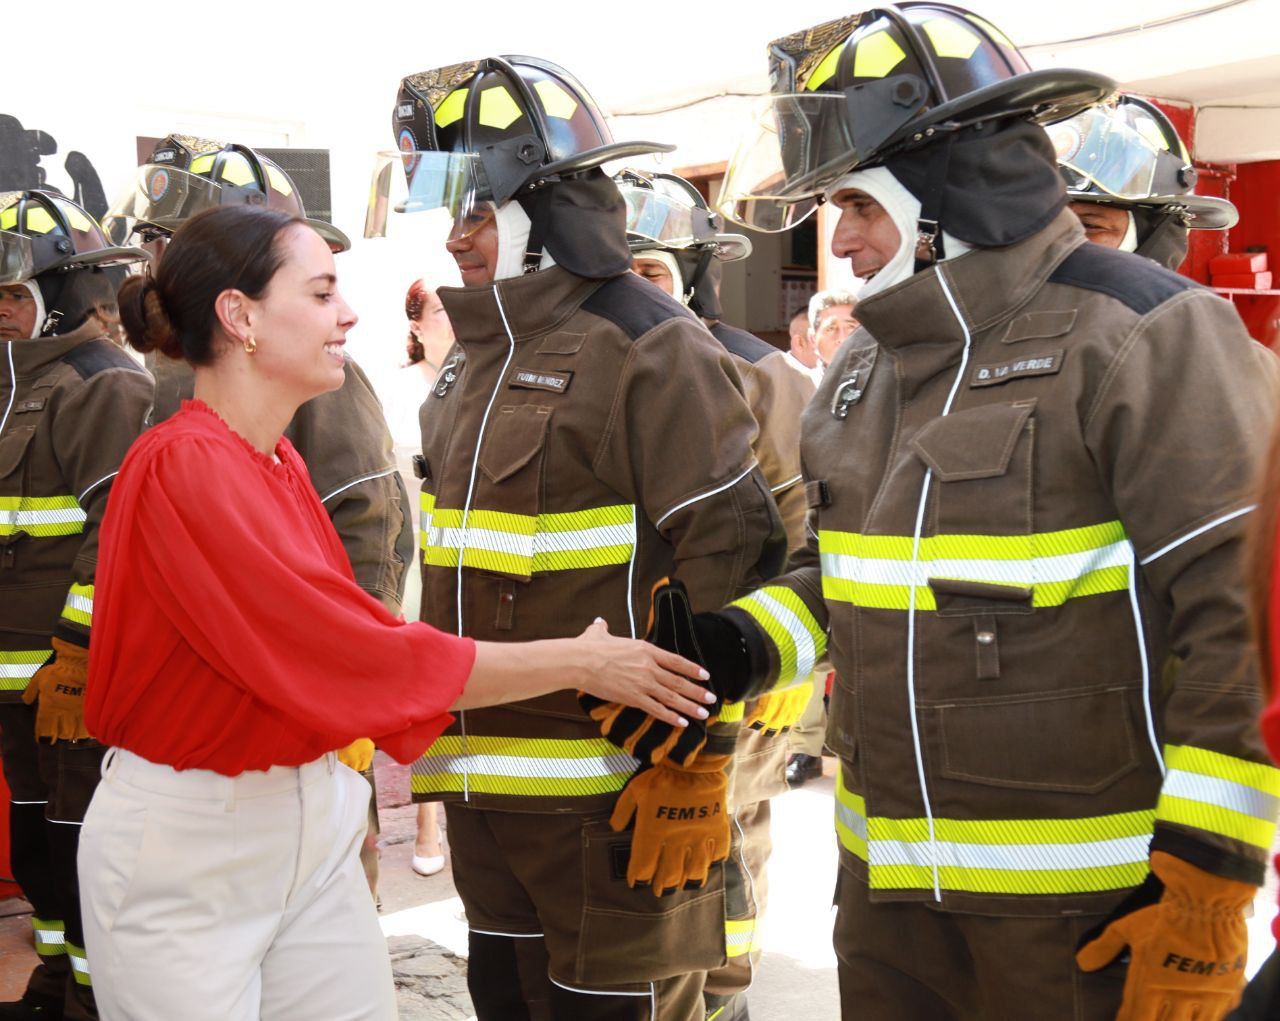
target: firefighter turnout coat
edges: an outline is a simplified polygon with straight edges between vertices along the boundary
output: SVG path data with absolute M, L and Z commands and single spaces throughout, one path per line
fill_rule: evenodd
M 1273 834 L 1280 773 L 1269 765 L 1256 732 L 1257 680 L 1250 648 L 1240 562 L 1251 480 L 1270 431 L 1273 398 L 1259 361 L 1272 356 L 1250 340 L 1229 303 L 1144 259 L 1085 243 L 1077 221 L 1065 211 L 1040 233 L 1006 249 L 974 250 L 859 303 L 860 328 L 844 343 L 804 418 L 802 452 L 810 514 L 810 542 L 784 578 L 737 603 L 760 627 L 780 685 L 805 672 L 827 643 L 836 674 L 827 744 L 841 757 L 835 813 L 843 867 L 867 883 L 873 900 L 930 900 L 947 910 L 999 914 L 1106 912 L 1147 875 L 1149 844 L 1216 872 L 1259 881 Z M 1162 676 L 1172 653 L 1182 662 Z
M 681 578 L 697 608 L 712 608 L 776 572 L 786 549 L 777 512 L 750 448 L 757 429 L 728 356 L 686 309 L 631 273 L 596 282 L 557 267 L 483 288 L 439 290 L 458 340 L 422 410 L 423 446 L 421 509 L 423 572 L 422 620 L 479 640 L 512 641 L 575 636 L 601 616 L 616 635 L 644 636 L 651 590 L 663 576 Z M 414 766 L 414 794 L 521 812 L 607 811 L 636 768 L 636 761 L 606 740 L 579 707 L 574 692 L 560 692 L 525 702 L 465 712 Z
M 154 389 L 148 373 L 90 322 L 66 336 L 0 343 L 0 702 L 17 703 L 34 673 L 52 653 L 52 636 L 86 647 L 91 633 L 98 533 L 110 486 L 129 445 L 143 429 Z

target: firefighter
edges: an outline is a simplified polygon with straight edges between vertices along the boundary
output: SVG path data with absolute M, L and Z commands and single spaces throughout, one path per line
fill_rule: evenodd
M 857 307 L 861 326 L 841 348 L 803 420 L 802 455 L 812 514 L 809 543 L 783 578 L 718 613 L 700 615 L 663 636 L 672 646 L 696 637 L 718 695 L 731 698 L 787 682 L 827 650 L 836 671 L 827 744 L 838 756 L 836 823 L 840 852 L 835 938 L 844 1018 L 1220 1019 L 1239 993 L 1247 944 L 1243 916 L 1264 873 L 1280 782 L 1257 737 L 1257 669 L 1249 645 L 1239 560 L 1250 485 L 1274 411 L 1252 342 L 1228 304 L 1151 261 L 1084 242 L 1039 118 L 1068 117 L 1108 96 L 1114 83 L 1084 71 L 1034 70 L 990 23 L 952 6 L 926 2 L 884 7 L 777 40 L 770 49 L 775 87 L 757 137 L 730 164 L 722 209 L 745 221 L 785 227 L 825 197 L 839 213 L 831 247 L 865 282 Z M 1167 688 L 1157 674 L 1171 649 L 1185 661 Z M 658 592 L 659 617 L 678 607 L 675 589 Z
M 393 611 L 399 613 L 408 566 L 413 558 L 413 524 L 409 496 L 394 461 L 391 438 L 379 400 L 363 370 L 348 355 L 343 386 L 301 405 L 286 433 L 308 467 L 312 481 L 349 556 L 358 585 Z M 307 216 L 295 184 L 279 165 L 248 147 L 173 133 L 156 145 L 147 164 L 139 168 L 134 186 L 113 206 L 103 223 L 114 236 L 164 244 L 177 228 L 202 209 L 227 204 L 263 205 L 304 219 L 338 253 L 350 249 L 349 238 L 333 224 Z M 156 380 L 155 423 L 165 420 L 194 394 L 194 376 L 187 362 L 151 353 L 146 362 Z M 370 802 L 370 829 L 360 856 L 376 901 L 378 874 L 376 787 Z M 374 785 L 372 743 L 363 739 L 340 752 L 341 759 Z
M 111 484 L 128 447 L 142 430 L 153 397 L 152 377 L 106 336 L 114 325 L 116 266 L 147 260 L 143 250 L 114 246 L 83 208 L 50 191 L 0 193 L 0 755 L 10 791 L 11 862 L 14 876 L 33 909 L 32 922 L 38 961 L 20 1001 L 0 1004 L 0 1019 L 84 1019 L 97 1017 L 83 935 L 75 864 L 80 830 L 105 749 L 89 737 L 83 723 L 82 704 L 92 620 L 98 532 Z
M 799 462 L 800 415 L 815 389 L 812 380 L 790 368 L 782 351 L 747 332 L 724 323 L 718 288 L 720 264 L 748 258 L 752 243 L 742 235 L 726 233 L 694 185 L 675 175 L 627 170 L 615 177 L 628 210 L 627 230 L 635 271 L 693 310 L 733 359 L 759 430 L 753 450 L 782 515 L 790 550 L 804 545 L 805 504 Z M 749 724 L 740 731 L 729 797 L 734 823 L 741 836 L 742 866 L 751 877 L 749 914 L 731 920 L 737 930 L 727 949 L 729 964 L 709 974 L 705 988 L 707 1017 L 719 1021 L 744 1021 L 748 1016 L 745 996 L 760 956 L 760 926 L 767 900 L 767 864 L 771 848 L 769 798 L 785 792 L 788 739 L 780 735 L 794 727 L 807 701 L 799 688 L 782 695 L 756 700 L 737 708 Z
M 1070 208 L 1080 219 L 1089 241 L 1148 257 L 1174 271 L 1182 264 L 1188 250 L 1188 230 L 1227 230 L 1238 222 L 1238 210 L 1226 199 L 1194 194 L 1197 173 L 1188 151 L 1168 117 L 1155 104 L 1134 95 L 1121 95 L 1112 103 L 1096 107 L 1050 127 L 1049 132 L 1066 186 Z
M 421 414 L 423 620 L 477 638 L 511 641 L 570 634 L 597 616 L 623 634 L 644 635 L 650 589 L 666 575 L 683 577 L 697 605 L 705 608 L 779 570 L 786 549 L 780 519 L 751 449 L 756 427 L 729 356 L 682 305 L 630 274 L 624 202 L 600 163 L 669 148 L 645 142 L 614 143 L 592 98 L 566 70 L 538 58 L 503 55 L 437 69 L 403 79 L 392 120 L 400 147 L 378 170 L 367 233 L 380 233 L 380 210 L 446 208 L 454 215 L 448 246 L 460 269 L 463 287 L 438 290 L 458 341 Z M 722 782 L 739 724 L 728 724 L 680 768 L 648 768 L 598 734 L 571 694 L 464 714 L 412 769 L 413 800 L 444 800 L 456 884 L 470 924 L 468 985 L 479 1018 L 659 1019 L 702 1021 L 704 974 L 726 962 L 726 906 L 743 902 L 746 885 L 728 857 L 730 837 Z M 688 854 L 668 875 L 662 847 Z M 399 180 L 408 186 L 403 202 L 383 190 Z

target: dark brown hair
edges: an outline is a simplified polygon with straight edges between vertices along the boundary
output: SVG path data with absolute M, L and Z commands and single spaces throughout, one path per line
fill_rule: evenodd
M 237 289 L 254 299 L 260 298 L 285 259 L 278 242 L 286 228 L 305 221 L 274 210 L 249 206 L 226 206 L 198 213 L 176 231 L 153 274 L 128 278 L 118 294 L 121 321 L 130 346 L 143 353 L 157 350 L 168 357 L 184 359 L 193 365 L 208 365 L 214 360 L 215 298 L 226 289 Z
M 426 297 L 426 288 L 424 280 L 418 279 L 411 284 L 406 295 L 405 304 L 405 313 L 407 318 L 411 323 L 419 320 L 422 314 Z M 417 336 L 410 330 L 406 344 L 406 349 L 409 365 L 417 364 L 425 359 L 425 347 Z

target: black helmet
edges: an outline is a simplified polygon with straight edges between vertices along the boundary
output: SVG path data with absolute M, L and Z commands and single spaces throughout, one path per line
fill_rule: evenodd
M 825 187 L 852 170 L 882 163 L 895 154 L 930 144 L 961 129 L 1015 118 L 1043 124 L 1066 118 L 1107 98 L 1115 89 L 1113 80 L 1093 72 L 1062 69 L 1032 71 L 1016 47 L 994 25 L 961 8 L 928 0 L 909 0 L 822 24 L 775 41 L 769 48 L 772 93 L 757 116 L 755 134 L 739 148 L 727 172 L 719 208 L 732 221 L 767 230 L 787 229 L 812 212 Z
M 46 313 L 40 336 L 49 336 L 74 330 L 99 306 L 114 303 L 117 279 L 105 272 L 110 268 L 149 260 L 143 249 L 113 245 L 93 217 L 79 205 L 57 193 L 33 190 L 0 193 L 0 284 L 34 282 L 39 286 Z
M 112 236 L 122 241 L 135 231 L 146 240 L 169 236 L 190 217 L 204 209 L 225 205 L 256 205 L 274 209 L 305 220 L 327 242 L 334 253 L 350 249 L 350 239 L 330 222 L 308 218 L 295 182 L 275 162 L 248 147 L 173 133 L 156 145 L 148 163 L 138 169 L 135 187 L 116 202 L 103 221 Z
M 1091 201 L 1174 218 L 1183 227 L 1193 229 L 1228 229 L 1238 221 L 1238 211 L 1227 199 L 1193 194 L 1197 174 L 1188 151 L 1170 120 L 1156 105 L 1140 97 L 1122 94 L 1114 103 L 1094 107 L 1048 129 L 1071 201 Z
M 421 151 L 477 155 L 483 176 L 481 198 L 501 204 L 517 194 L 614 160 L 650 153 L 672 151 L 672 146 L 649 142 L 614 142 L 602 114 L 586 90 L 568 71 L 551 62 L 529 56 L 505 55 L 447 66 L 403 78 L 392 119 L 398 147 L 405 154 Z
M 710 210 L 703 196 L 691 182 L 672 174 L 625 169 L 615 176 L 614 180 L 627 206 L 627 241 L 633 255 L 642 258 L 646 252 L 661 251 L 671 253 L 680 268 L 685 303 L 703 318 L 719 319 L 722 315 L 711 270 L 713 263 L 738 261 L 746 258 L 752 253 L 752 244 L 746 236 L 724 232 L 722 219 Z

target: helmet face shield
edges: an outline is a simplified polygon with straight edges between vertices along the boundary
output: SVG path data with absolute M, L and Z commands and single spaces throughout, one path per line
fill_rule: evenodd
M 796 226 L 812 213 L 826 188 L 860 161 L 853 137 L 846 97 L 840 93 L 809 93 L 765 96 L 754 112 L 751 126 L 729 163 L 716 208 L 733 223 L 766 232 L 779 232 Z
M 378 153 L 375 160 L 364 233 L 367 238 L 393 236 L 403 231 L 411 213 L 433 213 L 433 222 L 448 222 L 448 237 L 466 237 L 481 229 L 496 210 L 480 159 L 476 154 L 410 150 L 391 150 Z
M 1048 128 L 1064 177 L 1071 192 L 1096 191 L 1116 198 L 1133 200 L 1186 191 L 1187 185 L 1178 181 L 1177 174 L 1185 161 L 1171 153 L 1156 122 L 1140 108 L 1126 104 L 1114 107 L 1096 107 Z
M 638 258 L 644 252 L 656 249 L 671 251 L 713 248 L 715 257 L 722 262 L 737 261 L 748 257 L 753 249 L 750 241 L 741 235 L 724 233 L 718 229 L 718 222 L 704 205 L 695 203 L 682 191 L 659 190 L 667 183 L 660 179 L 650 182 L 629 171 L 614 180 L 626 204 L 628 244 Z
M 136 231 L 149 241 L 148 233 L 170 234 L 187 219 L 199 212 L 222 205 L 222 186 L 203 176 L 168 166 L 149 164 L 138 168 L 133 189 L 115 202 L 103 220 L 104 229 L 118 243 L 123 243 Z
M 24 235 L 9 231 L 0 230 L 0 285 L 16 284 L 29 280 L 34 274 L 34 259 L 30 239 Z

